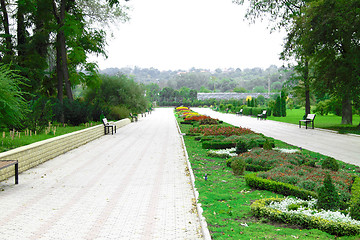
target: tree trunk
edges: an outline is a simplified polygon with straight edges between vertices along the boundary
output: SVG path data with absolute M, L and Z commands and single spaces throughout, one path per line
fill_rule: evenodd
M 349 94 L 345 94 L 342 99 L 342 120 L 341 124 L 345 124 L 352 125 L 352 105 L 351 100 L 349 96 Z
M 57 81 L 57 87 L 58 93 L 57 97 L 60 103 L 61 107 L 61 111 L 60 122 L 63 123 L 64 123 L 63 103 L 63 78 L 62 66 L 61 61 L 62 63 L 60 49 L 58 46 L 59 44 L 59 36 L 57 36 L 56 43 L 57 41 L 56 54 L 56 63 Z
M 4 56 L 2 60 L 6 62 L 6 63 L 10 63 L 13 55 L 14 55 L 12 43 L 12 39 L 10 34 L 9 25 L 8 14 L 7 12 L 5 0 L 0 0 L 1 9 L 2 13 L 2 18 L 3 26 L 5 34 L 4 39 L 5 37 L 5 47 Z
M 309 61 L 305 60 L 305 65 L 303 75 L 304 79 L 305 95 L 305 113 L 306 115 L 311 113 L 310 104 L 310 92 L 309 75 L 309 71 L 308 62 Z
M 24 59 L 25 55 L 26 33 L 25 35 L 26 30 L 25 27 L 24 13 L 25 7 L 23 2 L 22 1 L 18 1 L 17 18 L 17 45 L 18 55 L 20 62 L 20 66 L 21 64 L 21 63 Z
M 61 0 L 60 7 L 60 11 L 58 11 L 55 1 L 53 0 L 52 4 L 53 6 L 53 13 L 58 25 L 57 42 L 56 46 L 57 50 L 57 65 L 58 93 L 58 97 L 60 101 L 60 94 L 63 98 L 63 83 L 65 83 L 65 87 L 68 99 L 73 102 L 73 97 L 72 93 L 71 86 L 69 79 L 69 74 L 67 62 L 67 56 L 66 41 L 64 32 L 62 28 L 64 24 L 67 0 Z

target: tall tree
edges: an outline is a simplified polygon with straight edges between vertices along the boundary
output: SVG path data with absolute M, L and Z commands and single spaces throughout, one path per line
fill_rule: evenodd
M 307 3 L 311 2 L 313 0 L 250 0 L 250 5 L 245 16 L 254 22 L 257 19 L 262 19 L 265 17 L 269 17 L 272 24 L 272 30 L 279 29 L 285 29 L 288 34 L 284 50 L 282 53 L 282 59 L 287 59 L 290 57 L 295 57 L 297 64 L 295 69 L 300 77 L 301 81 L 304 85 L 305 105 L 305 114 L 310 114 L 310 85 L 311 79 L 309 73 L 309 62 L 307 53 L 302 50 L 303 48 L 298 40 L 299 40 L 298 35 L 294 35 L 293 25 L 296 18 L 302 16 Z M 239 4 L 243 4 L 245 0 L 234 0 L 235 3 Z
M 342 99 L 342 124 L 352 124 L 352 103 L 358 96 L 360 89 L 360 21 L 359 17 L 360 7 L 360 0 L 318 0 L 308 4 L 304 15 L 300 17 L 296 20 L 297 31 L 301 33 L 302 42 L 313 48 L 311 52 L 311 62 L 314 67 L 315 77 L 314 86 L 320 91 L 325 91 Z

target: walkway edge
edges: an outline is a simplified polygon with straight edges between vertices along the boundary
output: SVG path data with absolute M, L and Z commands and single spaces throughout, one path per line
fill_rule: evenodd
M 189 159 L 186 147 L 183 136 L 183 134 L 180 129 L 179 125 L 174 115 L 174 119 L 176 123 L 177 129 L 179 133 L 182 142 L 184 153 L 189 171 L 190 175 L 191 183 L 193 191 L 195 198 L 197 211 L 201 227 L 203 238 L 203 239 L 207 240 L 211 240 L 211 236 L 205 218 L 202 214 L 203 210 L 200 203 L 198 201 L 199 192 L 197 190 L 195 186 L 195 178 Z

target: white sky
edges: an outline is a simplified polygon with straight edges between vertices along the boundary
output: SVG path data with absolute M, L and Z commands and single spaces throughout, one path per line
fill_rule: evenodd
M 271 33 L 267 27 L 268 23 L 259 21 L 255 24 L 250 24 L 244 19 L 245 7 L 234 4 L 231 0 L 130 0 L 129 4 L 134 8 L 130 13 L 131 21 L 119 25 L 114 33 L 114 38 L 108 40 L 107 50 L 108 54 L 108 60 L 101 57 L 96 58 L 100 69 L 115 67 L 137 66 L 143 68 L 153 67 L 162 70 L 176 70 L 181 69 L 186 70 L 192 67 L 211 69 L 232 67 L 241 69 L 257 67 L 266 68 L 273 64 L 280 66 L 284 63 L 278 59 L 282 49 L 282 45 L 285 34 L 277 32 Z

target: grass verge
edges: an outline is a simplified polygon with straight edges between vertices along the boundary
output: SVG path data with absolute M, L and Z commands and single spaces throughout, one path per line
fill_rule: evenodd
M 82 124 L 78 126 L 69 126 L 63 127 L 61 126 L 57 126 L 55 131 L 54 132 L 54 128 L 46 133 L 44 132 L 37 134 L 32 133 L 30 137 L 30 132 L 24 133 L 26 132 L 18 132 L 12 133 L 6 132 L 2 132 L 2 135 L 0 148 L 0 152 L 4 152 L 15 148 L 31 144 L 40 141 L 44 140 L 69 133 L 77 131 L 93 126 L 100 124 L 101 123 L 88 123 L 86 124 Z M 13 133 L 13 137 L 11 136 Z

